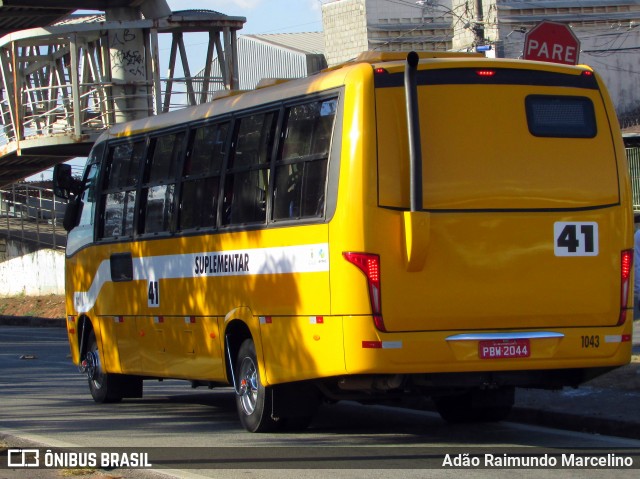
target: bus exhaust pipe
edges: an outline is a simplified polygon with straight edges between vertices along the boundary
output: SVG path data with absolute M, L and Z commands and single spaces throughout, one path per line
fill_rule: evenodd
M 423 211 L 422 155 L 417 82 L 417 67 L 419 60 L 418 54 L 413 51 L 407 55 L 404 79 L 406 105 L 410 171 L 410 211 L 403 211 L 403 224 L 404 258 L 406 270 L 410 272 L 417 272 L 422 270 L 425 263 L 429 238 L 430 213 Z
M 412 51 L 407 56 L 405 70 L 404 80 L 406 104 L 409 150 L 410 174 L 410 211 L 421 211 L 423 207 L 422 166 L 422 157 L 418 98 L 416 74 L 419 57 L 416 52 Z

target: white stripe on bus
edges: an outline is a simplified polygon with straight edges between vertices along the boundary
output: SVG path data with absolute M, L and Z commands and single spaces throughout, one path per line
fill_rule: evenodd
M 133 281 L 147 280 L 176 279 L 221 276 L 233 276 L 325 272 L 329 271 L 329 259 L 328 242 L 318 244 L 225 251 L 142 257 L 133 257 Z M 74 292 L 74 306 L 77 313 L 85 313 L 92 309 L 104 284 L 112 282 L 110 260 L 105 258 L 101 263 L 88 290 Z

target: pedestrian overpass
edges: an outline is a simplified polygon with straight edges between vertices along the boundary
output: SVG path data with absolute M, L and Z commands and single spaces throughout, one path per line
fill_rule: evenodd
M 103 10 L 105 14 L 87 15 L 76 18 L 66 16 L 77 8 L 78 2 L 65 0 L 6 0 L 0 3 L 0 35 L 0 43 L 0 188 L 74 157 L 87 155 L 93 143 L 104 130 L 115 123 L 141 118 L 208 101 L 213 90 L 236 89 L 238 84 L 236 46 L 236 34 L 247 20 L 243 17 L 231 17 L 218 12 L 200 10 L 172 12 L 164 0 L 85 0 L 83 8 Z M 220 67 L 218 77 L 211 76 L 211 65 L 216 57 Z M 204 66 L 204 75 L 196 77 L 191 74 Z M 55 21 L 54 26 L 41 23 Z M 11 31 L 16 26 L 25 30 Z

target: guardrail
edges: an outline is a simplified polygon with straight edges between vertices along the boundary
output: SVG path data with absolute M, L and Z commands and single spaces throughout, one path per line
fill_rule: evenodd
M 13 184 L 10 189 L 0 190 L 0 233 L 8 239 L 14 239 L 34 244 L 40 247 L 59 249 L 64 249 L 66 242 L 66 233 L 62 226 L 62 221 L 66 207 L 66 202 L 55 197 L 52 190 L 27 184 Z

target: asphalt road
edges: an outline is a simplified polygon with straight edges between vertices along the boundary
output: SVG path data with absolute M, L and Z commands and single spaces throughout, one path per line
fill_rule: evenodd
M 452 459 L 466 453 L 499 456 L 533 451 L 539 453 L 591 454 L 587 448 L 597 448 L 598 452 L 633 456 L 636 469 L 580 470 L 579 477 L 637 477 L 640 460 L 640 441 L 509 423 L 450 426 L 433 413 L 345 403 L 322 407 L 309 430 L 298 434 L 249 434 L 242 429 L 236 415 L 233 393 L 230 389 L 209 390 L 203 389 L 192 390 L 187 383 L 178 381 L 145 381 L 145 398 L 109 405 L 96 405 L 89 395 L 85 379 L 70 362 L 65 330 L 61 328 L 36 328 L 0 326 L 0 434 L 67 451 L 89 446 L 99 452 L 108 451 L 147 452 L 157 471 L 180 477 L 246 477 L 250 478 L 327 477 L 329 467 L 333 477 L 389 477 L 389 469 L 400 470 L 400 477 L 426 477 L 424 468 L 440 467 L 447 453 Z M 437 470 L 437 477 L 507 477 L 508 469 Z M 532 477 L 577 477 L 574 469 L 537 469 Z M 15 476 L 0 468 L 0 479 L 37 477 L 30 471 L 14 471 Z

